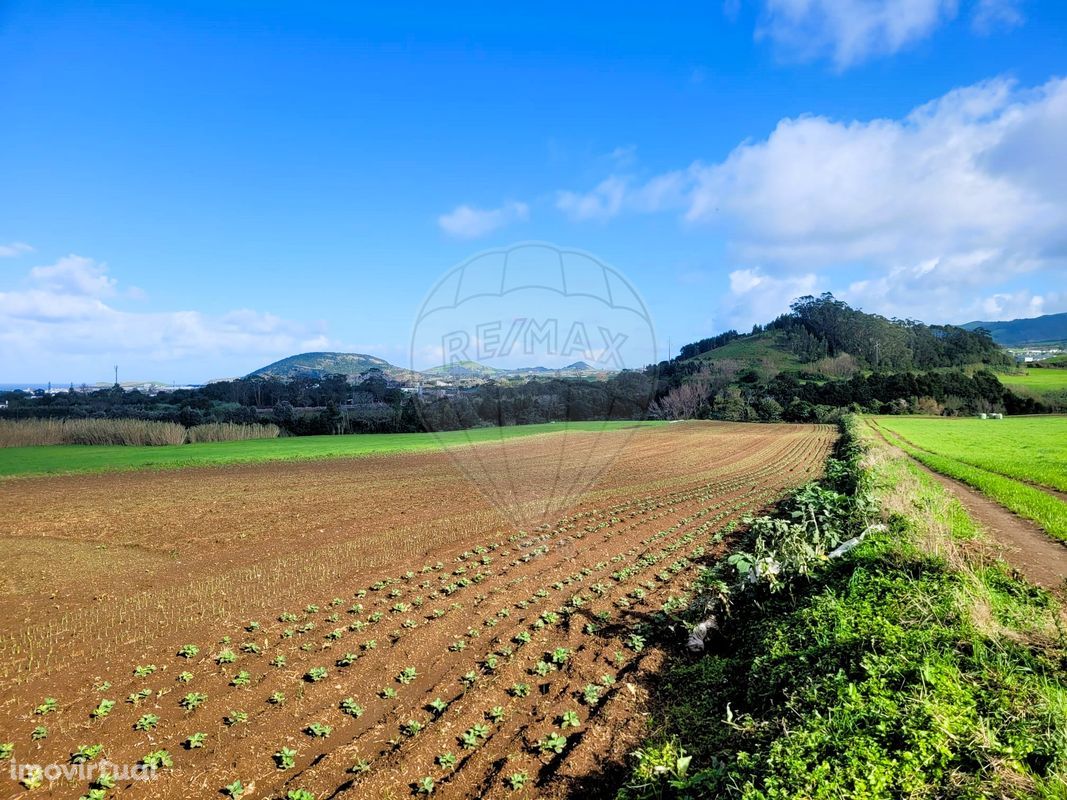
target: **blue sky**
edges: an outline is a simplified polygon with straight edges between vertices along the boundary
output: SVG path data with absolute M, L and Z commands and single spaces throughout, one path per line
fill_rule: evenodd
M 1035 0 L 759 0 L 719 3 L 498 5 L 268 3 L 9 3 L 0 15 L 0 381 L 103 381 L 117 362 L 127 378 L 191 381 L 242 374 L 273 359 L 311 348 L 361 351 L 406 364 L 412 322 L 426 293 L 446 270 L 479 251 L 529 239 L 589 250 L 627 276 L 648 304 L 660 342 L 678 345 L 729 328 L 768 320 L 799 294 L 829 290 L 870 311 L 931 321 L 1007 318 L 1067 310 L 1067 6 Z

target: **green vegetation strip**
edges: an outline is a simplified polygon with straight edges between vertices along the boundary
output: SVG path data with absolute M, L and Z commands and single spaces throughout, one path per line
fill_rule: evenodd
M 970 565 L 952 543 L 979 535 L 957 500 L 915 466 L 882 450 L 865 477 L 874 498 L 907 510 L 884 515 L 888 530 L 870 533 L 859 547 L 777 592 L 736 599 L 721 636 L 702 659 L 677 658 L 663 675 L 658 695 L 660 731 L 637 755 L 637 766 L 620 797 L 630 799 L 709 797 L 767 800 L 774 798 L 907 798 L 1067 797 L 1067 648 L 1057 626 L 1062 611 L 1051 594 L 1012 577 L 1004 565 Z
M 971 486 L 1015 513 L 1033 521 L 1054 537 L 1067 541 L 1067 504 L 1042 490 L 1001 475 L 914 447 L 906 441 L 883 429 L 882 430 L 888 441 L 930 469 Z
M 878 425 L 893 432 L 918 448 L 988 471 L 1061 490 L 1067 492 L 1067 416 L 1040 416 L 1007 418 L 999 420 L 883 416 L 875 418 Z
M 120 446 L 61 445 L 30 447 L 0 448 L 0 477 L 29 476 L 148 469 L 169 469 L 278 461 L 295 461 L 363 457 L 388 454 L 433 451 L 448 447 L 496 442 L 517 437 L 566 432 L 608 432 L 666 424 L 659 422 L 613 421 L 605 422 L 593 421 L 484 428 L 438 433 L 388 434 L 361 434 L 338 436 L 316 436 L 163 446 Z
M 1024 387 L 1039 392 L 1062 390 L 1067 390 L 1067 369 L 1062 368 L 1049 368 L 1027 369 L 1024 374 L 1017 375 L 1013 374 L 998 375 L 999 380 L 1005 385 L 1015 387 Z

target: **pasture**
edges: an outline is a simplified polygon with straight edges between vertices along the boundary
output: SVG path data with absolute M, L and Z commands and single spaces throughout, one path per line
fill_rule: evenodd
M 496 442 L 512 438 L 565 431 L 594 432 L 666 424 L 657 422 L 608 421 L 554 423 L 427 433 L 289 437 L 223 442 L 197 442 L 188 444 L 145 446 L 54 445 L 0 448 L 0 478 L 22 476 L 85 473 L 122 470 L 171 469 L 280 461 L 296 461 L 341 458 L 357 458 L 378 455 L 428 451 L 457 445 Z
M 1056 392 L 1067 391 L 1067 368 L 1027 368 L 1023 375 L 1009 374 L 1001 374 L 997 376 L 1001 383 L 1011 388 L 1025 388 L 1037 393 Z
M 525 436 L 520 453 L 502 440 L 460 450 L 477 454 L 476 468 L 427 443 L 395 436 L 358 459 L 323 460 L 326 442 L 299 462 L 215 460 L 229 467 L 145 470 L 29 478 L 0 482 L 0 522 L 6 566 L 0 591 L 0 730 L 16 761 L 150 763 L 161 766 L 156 780 L 121 785 L 123 798 L 249 797 L 514 796 L 579 794 L 598 779 L 605 758 L 622 764 L 647 731 L 635 711 L 637 678 L 651 668 L 643 628 L 659 609 L 683 606 L 703 564 L 722 556 L 731 524 L 820 474 L 837 432 L 828 426 L 697 423 L 569 431 L 567 435 Z M 265 460 L 284 440 L 225 444 Z M 37 795 L 76 797 L 88 787 L 61 778 Z M 110 462 L 100 455 L 81 468 L 133 467 L 128 446 Z M 531 507 L 548 484 L 568 500 L 564 508 Z M 590 478 L 588 468 L 606 450 L 613 456 Z M 52 448 L 71 458 L 88 448 Z M 516 514 L 532 522 L 517 530 Z
M 991 420 L 920 417 L 885 416 L 873 418 L 875 423 L 892 442 L 934 470 L 968 483 L 1015 512 L 1036 522 L 1053 536 L 1067 540 L 1067 505 L 1061 493 L 1067 492 L 1067 416 L 1020 417 Z

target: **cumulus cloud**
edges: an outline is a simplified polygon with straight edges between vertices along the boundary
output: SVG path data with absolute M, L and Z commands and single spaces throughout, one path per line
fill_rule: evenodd
M 529 207 L 523 202 L 511 202 L 494 209 L 482 209 L 466 205 L 460 205 L 448 213 L 440 215 L 437 222 L 443 231 L 453 237 L 463 239 L 479 238 L 513 223 L 527 220 L 529 216 Z
M 953 91 L 912 111 L 905 118 L 843 121 L 816 116 L 783 119 L 766 138 L 741 144 L 719 163 L 700 163 L 660 176 L 681 199 L 682 217 L 691 224 L 717 226 L 729 237 L 731 258 L 740 266 L 759 265 L 770 274 L 859 269 L 871 276 L 848 287 L 848 294 L 883 312 L 961 320 L 960 290 L 975 298 L 983 288 L 1038 273 L 1063 275 L 1067 259 L 1067 80 L 1057 79 L 1027 90 L 1008 80 L 997 79 Z M 615 203 L 619 213 L 651 206 L 646 189 L 655 179 L 635 188 L 629 184 Z
M 729 275 L 730 292 L 723 304 L 722 313 L 726 326 L 741 329 L 750 327 L 754 323 L 764 323 L 787 311 L 791 302 L 797 297 L 815 293 L 821 280 L 815 273 L 808 273 L 778 277 L 767 274 L 760 268 L 747 268 L 732 271 Z
M 0 292 L 0 348 L 5 354 L 6 380 L 34 378 L 44 369 L 52 376 L 65 373 L 76 379 L 101 372 L 101 365 L 133 362 L 146 371 L 177 366 L 189 368 L 247 357 L 251 369 L 262 361 L 301 351 L 329 349 L 333 345 L 321 324 L 309 325 L 248 309 L 238 309 L 217 316 L 185 310 L 147 312 L 122 310 L 115 301 L 130 294 L 119 290 L 118 281 L 109 275 L 106 264 L 71 254 L 51 264 L 32 268 L 17 289 Z M 148 373 L 140 377 L 159 377 Z
M 0 244 L 0 258 L 11 258 L 19 256 L 23 254 L 33 252 L 33 247 L 23 242 L 16 242 L 6 244 Z

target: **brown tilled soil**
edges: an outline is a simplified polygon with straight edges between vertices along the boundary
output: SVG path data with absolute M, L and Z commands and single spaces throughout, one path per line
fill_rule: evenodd
M 565 452 L 551 436 L 530 438 L 522 451 L 490 445 L 456 460 L 445 454 L 27 480 L 0 485 L 0 522 L 6 570 L 0 596 L 0 743 L 13 742 L 16 763 L 64 763 L 80 745 L 103 744 L 102 758 L 124 765 L 164 748 L 174 762 L 151 783 L 119 782 L 123 798 L 213 798 L 236 779 L 253 788 L 245 798 L 283 797 L 299 787 L 321 798 L 406 797 L 428 776 L 438 797 L 597 797 L 611 792 L 629 753 L 644 736 L 646 684 L 664 653 L 632 636 L 656 624 L 661 606 L 680 603 L 702 566 L 717 557 L 728 524 L 818 474 L 835 436 L 830 427 L 690 423 L 628 433 L 571 437 Z M 88 782 L 60 778 L 35 792 L 35 796 L 79 798 Z M 297 752 L 291 769 L 279 770 L 272 756 L 285 746 Z M 555 730 L 566 736 L 557 753 L 537 746 Z M 108 716 L 94 720 L 89 714 L 103 698 L 117 701 Z M 185 711 L 178 702 L 190 692 L 207 696 L 199 707 Z M 182 743 L 197 731 L 207 734 L 203 747 L 187 749 Z M 0 773 L 0 797 L 22 792 Z M 46 696 L 56 698 L 55 712 L 33 713 Z M 183 643 L 200 647 L 195 657 L 176 655 Z M 561 727 L 567 710 L 577 713 L 577 726 Z M 327 737 L 308 734 L 312 725 L 329 726 Z M 36 726 L 47 727 L 47 738 L 32 740 Z M 608 446 L 618 453 L 610 465 L 602 456 Z M 547 524 L 525 525 L 553 513 Z

